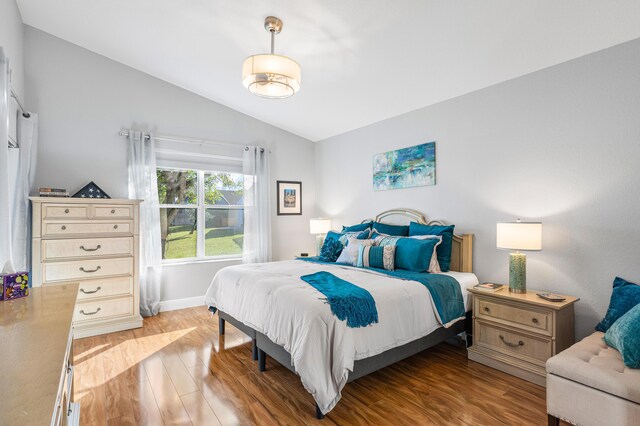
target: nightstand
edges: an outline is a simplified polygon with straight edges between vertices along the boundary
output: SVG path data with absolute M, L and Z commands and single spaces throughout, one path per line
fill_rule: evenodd
M 468 351 L 468 358 L 542 386 L 546 386 L 546 377 L 545 364 L 546 360 L 574 344 L 574 304 L 580 299 L 569 296 L 562 302 L 551 302 L 540 298 L 535 294 L 539 291 L 528 291 L 522 294 L 510 293 L 507 285 L 495 293 L 470 288 L 469 292 L 473 294 L 473 344 Z

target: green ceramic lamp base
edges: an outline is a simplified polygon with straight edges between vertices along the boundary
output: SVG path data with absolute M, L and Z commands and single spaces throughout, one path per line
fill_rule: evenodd
M 522 253 L 510 253 L 509 264 L 509 291 L 513 293 L 526 293 L 526 255 Z

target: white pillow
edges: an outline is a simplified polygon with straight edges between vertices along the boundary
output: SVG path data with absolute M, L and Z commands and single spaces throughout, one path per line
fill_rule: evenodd
M 371 239 L 360 240 L 355 238 L 348 238 L 346 246 L 342 251 L 340 255 L 336 261 L 338 263 L 346 263 L 351 265 L 356 266 L 358 258 L 359 250 L 359 245 L 366 246 L 371 246 L 375 245 L 375 241 Z

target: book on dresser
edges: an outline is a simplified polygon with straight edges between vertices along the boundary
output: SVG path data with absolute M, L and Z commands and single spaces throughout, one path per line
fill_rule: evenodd
M 33 287 L 78 283 L 78 296 L 73 318 L 74 336 L 78 338 L 141 327 L 143 322 L 139 312 L 139 208 L 140 200 L 96 199 L 41 197 L 31 197 L 32 209 L 32 281 Z

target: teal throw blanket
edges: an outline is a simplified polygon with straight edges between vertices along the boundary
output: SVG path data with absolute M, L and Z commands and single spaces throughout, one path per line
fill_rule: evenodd
M 445 328 L 451 326 L 457 321 L 465 319 L 465 308 L 460 285 L 455 278 L 442 274 L 434 274 L 397 269 L 393 271 L 388 271 L 383 269 L 369 268 L 363 268 L 404 280 L 416 281 L 425 286 L 430 293 L 433 306 L 438 320 Z M 297 259 L 311 262 L 339 266 L 351 266 L 346 264 L 331 262 L 323 262 L 317 257 L 310 257 Z
M 308 283 L 320 292 L 326 296 L 326 300 L 330 307 L 333 314 L 341 320 L 346 320 L 347 326 L 353 328 L 364 327 L 378 322 L 378 314 L 374 299 L 368 291 L 360 287 L 342 279 L 328 272 L 321 271 L 313 274 L 301 276 L 302 280 Z

